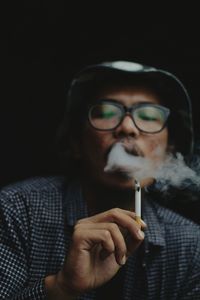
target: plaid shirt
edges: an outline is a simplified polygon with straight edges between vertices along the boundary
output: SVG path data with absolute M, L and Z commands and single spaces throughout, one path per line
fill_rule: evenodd
M 50 177 L 48 178 L 35 178 L 3 188 L 0 195 L 0 299 L 29 299 L 33 300 L 45 299 L 44 279 L 46 275 L 57 273 L 62 266 L 69 247 L 71 234 L 76 221 L 87 216 L 87 210 L 81 195 L 81 190 L 78 183 L 66 184 L 64 178 L 58 177 Z M 153 299 L 169 300 L 178 299 L 200 299 L 200 235 L 199 226 L 158 204 L 150 199 L 145 199 L 143 207 L 143 218 L 148 225 L 144 243 L 128 260 L 125 266 L 121 268 L 120 286 L 122 294 L 121 299 Z M 94 290 L 80 297 L 79 299 L 97 299 L 99 290 Z M 101 299 L 112 299 L 112 287 L 115 287 L 115 281 L 111 281 L 107 296 Z

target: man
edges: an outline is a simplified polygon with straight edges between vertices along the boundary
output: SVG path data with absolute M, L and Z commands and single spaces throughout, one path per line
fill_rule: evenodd
M 119 144 L 127 154 L 138 161 L 150 163 L 152 169 L 157 170 L 166 160 L 168 156 L 180 151 L 185 157 L 192 154 L 193 146 L 193 135 L 190 99 L 182 83 L 173 75 L 165 71 L 129 62 L 119 61 L 90 66 L 81 71 L 72 82 L 69 92 L 65 119 L 61 128 L 60 135 L 61 146 L 66 160 L 66 177 L 36 178 L 4 188 L 1 193 L 1 197 L 0 292 L 1 299 L 200 299 L 200 241 L 199 226 L 154 201 L 154 188 L 155 181 L 154 172 L 147 172 L 140 177 L 140 183 L 142 190 L 142 219 L 137 221 L 135 211 L 135 198 L 134 181 L 138 170 L 133 169 L 131 176 L 123 165 L 118 164 L 119 157 L 115 168 L 109 172 L 104 171 L 114 147 Z M 162 201 L 162 192 L 158 200 Z

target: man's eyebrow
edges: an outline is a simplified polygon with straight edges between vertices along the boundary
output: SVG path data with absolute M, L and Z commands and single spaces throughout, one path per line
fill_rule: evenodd
M 110 98 L 105 97 L 101 97 L 97 99 L 96 99 L 95 103 L 108 102 L 113 102 L 117 104 L 124 105 L 123 100 Z M 157 103 L 151 102 L 144 100 L 140 101 L 142 100 L 135 102 L 134 104 L 130 105 L 130 107 L 133 106 L 141 104 L 152 104 L 150 105 L 154 104 L 157 105 Z
M 108 102 L 112 102 L 121 103 L 121 100 L 119 99 L 120 100 L 111 98 L 103 97 L 101 97 L 97 99 L 96 102 L 104 102 L 102 101 Z

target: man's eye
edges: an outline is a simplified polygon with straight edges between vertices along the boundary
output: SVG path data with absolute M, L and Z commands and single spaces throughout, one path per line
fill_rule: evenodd
M 112 111 L 103 111 L 102 114 L 102 118 L 108 119 L 116 116 L 116 112 Z
M 138 115 L 139 118 L 146 121 L 154 121 L 158 120 L 158 117 L 154 115 L 147 114 L 142 112 L 141 111 Z
M 101 118 L 108 119 L 116 116 L 116 112 L 108 110 L 97 109 L 93 111 L 92 116 L 95 118 Z

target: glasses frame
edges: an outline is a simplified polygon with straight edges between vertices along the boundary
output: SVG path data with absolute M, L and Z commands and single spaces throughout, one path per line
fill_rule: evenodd
M 126 115 L 130 116 L 136 128 L 141 132 L 147 133 L 148 134 L 152 134 L 161 132 L 166 126 L 170 113 L 170 109 L 164 106 L 147 102 L 138 103 L 128 107 L 120 103 L 119 103 L 112 99 L 100 99 L 97 103 L 90 105 L 88 109 L 88 120 L 91 126 L 97 130 L 102 131 L 110 131 L 114 130 L 118 127 L 120 126 L 124 119 Z M 157 131 L 150 132 L 140 129 L 135 122 L 133 115 L 133 111 L 141 107 L 146 107 L 146 106 L 150 107 L 154 107 L 158 108 L 164 112 L 165 117 L 165 121 L 161 129 Z M 110 129 L 101 129 L 94 126 L 91 121 L 91 111 L 94 106 L 99 104 L 111 104 L 117 107 L 121 110 L 122 114 L 121 120 L 119 122 L 116 126 Z

